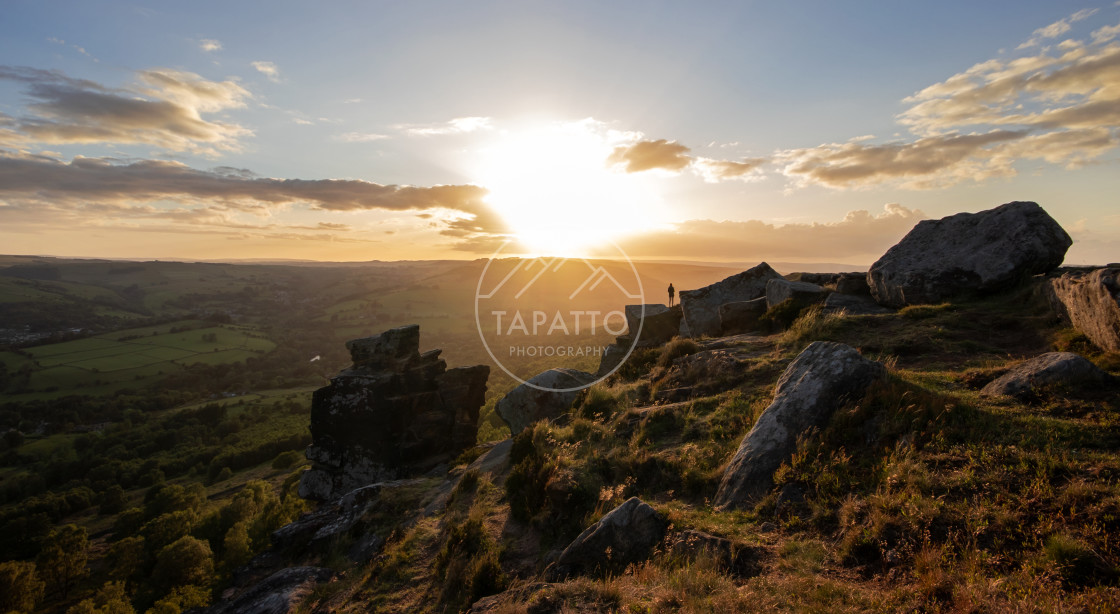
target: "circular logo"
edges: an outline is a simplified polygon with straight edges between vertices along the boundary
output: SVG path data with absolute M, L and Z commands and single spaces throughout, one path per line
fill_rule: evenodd
M 538 257 L 526 258 L 504 255 L 512 241 L 504 243 L 487 261 L 479 278 L 475 296 L 475 318 L 479 334 L 489 355 L 504 372 L 517 381 L 542 391 L 559 392 L 577 391 L 589 387 L 611 375 L 629 358 L 639 338 L 645 311 L 642 282 L 634 264 L 618 246 L 611 243 L 617 254 L 617 258 L 593 259 L 574 257 Z M 564 387 L 548 387 L 529 380 L 536 375 L 554 368 L 576 369 L 593 375 L 577 385 Z

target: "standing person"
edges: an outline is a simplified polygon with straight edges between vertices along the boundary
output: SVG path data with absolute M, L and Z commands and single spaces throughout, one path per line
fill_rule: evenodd
M 669 307 L 672 307 L 674 303 L 675 292 L 675 288 L 673 286 L 671 282 L 668 288 L 669 303 Z

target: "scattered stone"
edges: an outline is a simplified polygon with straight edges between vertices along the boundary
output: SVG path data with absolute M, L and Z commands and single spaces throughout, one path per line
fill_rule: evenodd
M 279 570 L 260 582 L 229 600 L 224 600 L 205 610 L 210 614 L 286 614 L 295 611 L 301 603 L 317 585 L 330 579 L 334 572 L 330 569 L 318 567 L 292 567 Z
M 722 336 L 739 334 L 759 329 L 759 319 L 768 309 L 766 297 L 760 298 L 748 301 L 739 301 L 722 304 L 719 308 L 720 328 Z
M 638 333 L 640 324 L 640 336 L 635 347 L 640 348 L 661 346 L 679 334 L 682 312 L 679 305 L 670 308 L 663 305 L 653 304 L 651 305 L 626 305 L 624 311 L 628 327 L 628 331 L 631 336 Z M 643 306 L 645 310 L 644 317 L 642 313 Z
M 829 312 L 843 311 L 849 315 L 876 315 L 894 313 L 892 309 L 879 305 L 869 296 L 849 294 L 832 293 L 825 300 L 823 304 L 824 311 Z
M 728 571 L 741 578 L 752 577 L 760 574 L 762 570 L 760 562 L 765 553 L 763 548 L 734 541 L 695 530 L 685 530 L 678 534 L 672 545 L 672 551 L 693 561 L 702 555 L 713 558 L 721 569 Z
M 721 508 L 743 508 L 756 502 L 772 487 L 774 471 L 794 453 L 798 437 L 811 427 L 823 427 L 835 411 L 848 399 L 860 397 L 872 382 L 884 376 L 886 371 L 881 364 L 862 357 L 855 349 L 839 343 L 816 341 L 804 350 L 787 368 L 777 382 L 774 400 L 761 415 L 752 430 L 746 435 L 725 471 L 713 504 Z
M 721 327 L 718 309 L 720 305 L 731 302 L 749 301 L 765 295 L 767 282 L 772 279 L 781 279 L 780 275 L 764 262 L 752 268 L 700 289 L 680 291 L 680 301 L 689 335 L 693 337 L 708 336 L 719 336 Z
M 1091 271 L 1082 271 L 1066 273 L 1049 282 L 1050 302 L 1057 312 L 1101 349 L 1113 352 L 1120 352 L 1120 266 L 1112 266 Z
M 835 283 L 836 292 L 843 294 L 850 295 L 870 296 L 871 291 L 867 279 L 867 273 L 841 273 Z
M 822 300 L 825 295 L 825 290 L 819 285 L 801 281 L 790 281 L 783 279 L 768 280 L 766 285 L 765 296 L 767 307 L 771 308 L 790 299 L 802 304 L 809 304 Z
M 354 364 L 313 394 L 310 428 L 313 442 L 305 454 L 314 464 L 301 478 L 299 494 L 306 498 L 328 501 L 367 484 L 394 480 L 402 475 L 420 473 L 449 460 L 475 442 L 479 407 L 484 403 L 489 367 L 484 365 L 447 369 L 438 349 L 419 354 L 419 325 L 412 325 L 389 330 L 378 336 L 347 342 Z
M 1010 371 L 984 386 L 979 393 L 983 396 L 1007 396 L 1019 398 L 1027 397 L 1039 389 L 1062 384 L 1077 384 L 1102 381 L 1108 378 L 1108 374 L 1098 368 L 1090 361 L 1074 353 L 1066 352 L 1051 352 L 1036 357 L 1019 364 Z
M 551 420 L 567 413 L 581 396 L 584 388 L 595 381 L 596 376 L 588 373 L 572 369 L 558 368 L 546 371 L 531 378 L 511 391 L 496 404 L 496 411 L 511 429 L 512 434 L 516 435 L 539 420 Z
M 1034 202 L 1013 202 L 979 213 L 961 213 L 940 219 L 921 221 L 897 244 L 872 265 L 867 275 L 872 294 L 880 304 L 897 308 L 913 304 L 938 303 L 963 293 L 993 291 L 1008 287 L 1032 275 L 1051 271 L 1060 265 L 1072 241 L 1062 227 Z
M 630 564 L 646 560 L 655 548 L 664 538 L 669 522 L 653 508 L 636 497 L 633 497 L 605 515 L 597 522 L 582 532 L 561 554 L 558 560 L 546 570 L 546 579 L 557 581 L 573 575 L 594 575 L 620 571 Z

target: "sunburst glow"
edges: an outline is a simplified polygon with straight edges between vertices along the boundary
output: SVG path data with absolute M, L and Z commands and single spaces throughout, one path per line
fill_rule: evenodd
M 658 224 L 662 209 L 654 178 L 612 169 L 607 166 L 607 157 L 623 137 L 602 129 L 598 123 L 582 122 L 542 124 L 502 134 L 482 150 L 476 174 L 477 181 L 489 191 L 488 202 L 511 228 L 522 245 L 536 255 L 582 256 L 589 249 L 624 235 L 649 229 Z

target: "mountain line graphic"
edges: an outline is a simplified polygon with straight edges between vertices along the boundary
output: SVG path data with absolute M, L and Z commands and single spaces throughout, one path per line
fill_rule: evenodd
M 478 299 L 488 299 L 494 297 L 521 269 L 527 272 L 540 264 L 540 269 L 513 297 L 520 298 L 526 292 L 550 269 L 554 272 L 559 271 L 565 264 L 573 259 L 565 257 L 522 259 L 489 293 L 479 294 Z M 632 293 L 609 272 L 603 266 L 597 266 L 585 259 L 581 258 L 574 260 L 583 263 L 590 271 L 588 276 L 569 296 L 570 301 L 585 290 L 594 290 L 605 281 L 609 281 L 625 296 L 629 299 L 642 299 L 641 293 Z

